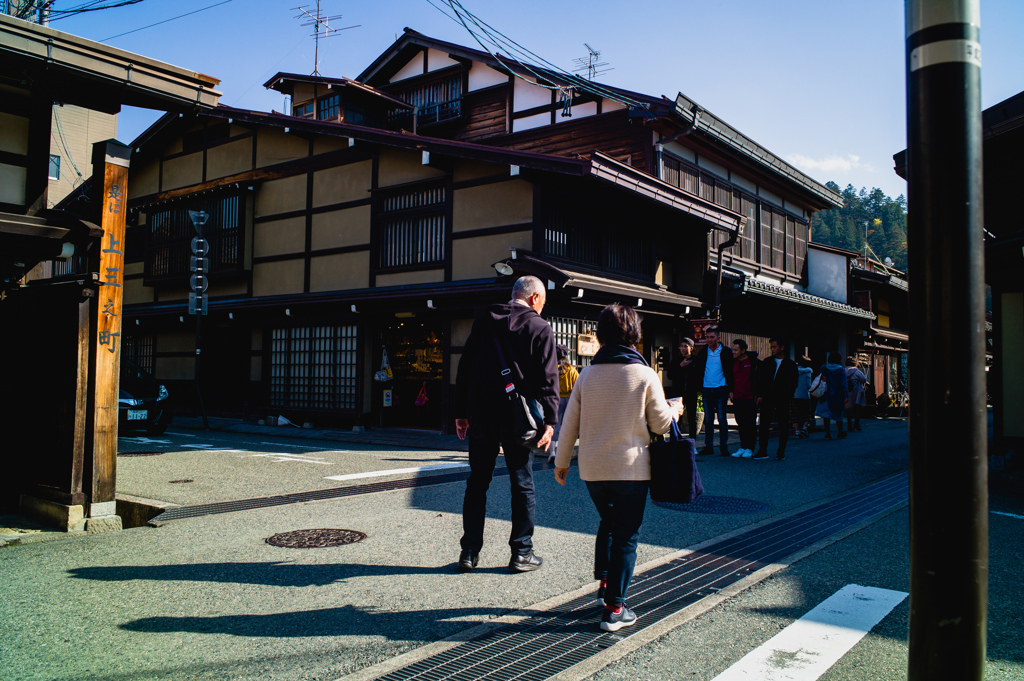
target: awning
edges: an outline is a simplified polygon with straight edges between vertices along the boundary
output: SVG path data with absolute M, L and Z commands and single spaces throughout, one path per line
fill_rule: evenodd
M 858 318 L 872 320 L 877 317 L 869 311 L 806 293 L 801 291 L 772 284 L 750 277 L 744 279 L 742 292 L 755 294 L 813 307 Z
M 9 213 L 0 213 L 0 288 L 16 286 L 23 275 L 40 262 L 60 256 L 65 243 L 74 244 L 79 254 L 83 254 L 89 240 L 101 238 L 103 231 L 99 226 L 78 219 L 62 211 L 47 210 L 33 217 Z

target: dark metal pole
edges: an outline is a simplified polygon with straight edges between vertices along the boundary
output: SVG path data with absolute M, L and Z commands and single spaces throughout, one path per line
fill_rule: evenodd
M 196 330 L 195 380 L 198 402 L 205 430 L 210 429 L 202 395 L 201 386 L 201 374 L 200 370 L 201 366 L 202 332 L 202 321 L 203 314 L 201 310 L 196 316 L 197 323 Z
M 988 542 L 987 535 L 987 428 L 984 371 L 985 352 L 983 275 L 982 139 L 980 88 L 979 0 L 907 0 L 908 262 L 911 305 L 910 460 L 911 582 L 908 681 L 979 681 L 985 676 Z

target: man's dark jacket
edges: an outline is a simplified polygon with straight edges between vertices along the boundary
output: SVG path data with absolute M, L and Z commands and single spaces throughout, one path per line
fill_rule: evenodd
M 459 363 L 456 381 L 455 417 L 459 419 L 472 418 L 492 419 L 512 414 L 505 386 L 512 381 L 522 396 L 539 400 L 544 410 L 544 424 L 556 425 L 559 395 L 556 351 L 552 328 L 531 307 L 517 303 L 507 303 L 492 306 L 475 320 Z M 501 376 L 502 367 L 495 339 L 501 344 L 501 351 L 511 373 L 507 376 Z
M 797 387 L 798 377 L 797 365 L 792 359 L 784 358 L 776 371 L 775 357 L 770 356 L 762 361 L 756 375 L 755 390 L 756 397 L 770 400 L 791 399 Z
M 691 362 L 685 367 L 680 366 L 684 356 L 674 349 L 666 374 L 672 383 L 671 391 L 674 396 L 681 396 L 695 399 L 701 388 L 695 371 L 694 358 L 692 352 L 689 358 Z
M 734 359 L 730 348 L 724 345 L 720 345 L 721 353 L 720 353 L 722 368 L 728 391 L 732 392 L 734 387 L 733 364 Z M 694 364 L 695 381 L 697 390 L 702 390 L 704 385 L 704 378 L 708 356 L 708 349 L 706 345 L 700 348 L 696 353 Z

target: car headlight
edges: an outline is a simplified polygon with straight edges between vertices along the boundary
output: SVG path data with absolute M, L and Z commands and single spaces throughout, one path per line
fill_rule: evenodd
M 168 398 L 169 394 L 166 388 L 162 383 L 158 387 L 159 389 L 158 400 L 162 400 Z

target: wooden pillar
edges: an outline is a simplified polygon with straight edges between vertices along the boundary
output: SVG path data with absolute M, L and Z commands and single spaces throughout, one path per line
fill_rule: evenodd
M 95 179 L 102 178 L 101 226 L 104 231 L 98 260 L 99 286 L 94 305 L 93 346 L 92 356 L 94 361 L 91 384 L 91 445 L 87 462 L 89 470 L 89 502 L 87 530 L 120 529 L 120 520 L 116 515 L 116 472 L 119 372 L 120 364 L 125 225 L 127 209 L 127 187 L 130 147 L 113 140 L 95 143 L 93 150 L 93 171 Z

